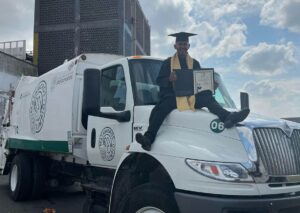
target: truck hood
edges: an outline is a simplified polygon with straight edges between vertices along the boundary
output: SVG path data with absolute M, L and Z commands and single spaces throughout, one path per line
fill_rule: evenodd
M 206 110 L 188 111 L 180 112 L 177 110 L 173 110 L 167 117 L 159 130 L 151 151 L 152 154 L 166 155 L 183 158 L 187 158 L 211 161 L 234 162 L 248 162 L 248 157 L 243 144 L 240 141 L 238 132 L 236 128 L 226 129 L 221 128 L 215 132 L 211 125 L 218 126 L 218 117 Z M 142 106 L 140 107 L 135 107 L 134 114 L 134 135 L 139 132 L 143 133 L 147 130 L 148 124 L 148 119 L 152 109 L 150 106 Z M 132 144 L 130 151 L 144 151 L 137 142 Z
M 213 130 L 211 125 L 213 121 L 218 120 L 218 117 L 205 109 L 201 109 L 194 112 L 189 110 L 181 112 L 177 110 L 173 110 L 165 119 L 160 129 L 161 130 L 169 127 L 173 127 L 186 129 L 190 130 L 203 131 L 212 134 L 216 134 Z M 147 130 L 147 127 L 149 122 L 149 118 L 151 111 L 153 107 L 147 106 L 140 107 L 135 107 L 134 117 L 134 121 L 135 125 L 139 127 L 143 132 Z M 237 132 L 234 127 L 230 129 L 224 129 L 224 131 L 220 130 L 217 134 L 222 136 L 227 137 L 234 139 L 239 139 Z
M 241 137 L 240 127 L 245 127 L 249 129 L 260 127 L 278 127 L 284 130 L 287 126 L 291 129 L 300 129 L 300 124 L 298 123 L 280 119 L 276 119 L 252 113 L 248 117 L 245 121 L 241 122 L 239 126 L 234 128 L 215 131 L 213 127 L 216 127 L 217 116 L 203 109 L 195 112 L 189 111 L 180 112 L 177 110 L 173 110 L 167 117 L 159 130 L 151 151 L 152 154 L 168 155 L 176 157 L 197 159 L 209 161 L 236 162 L 244 163 L 249 161 L 249 144 L 245 144 Z M 149 106 L 142 106 L 134 108 L 134 135 L 139 132 L 144 133 L 148 127 L 148 119 L 153 107 Z M 132 144 L 131 149 L 133 151 L 144 151 L 137 142 Z

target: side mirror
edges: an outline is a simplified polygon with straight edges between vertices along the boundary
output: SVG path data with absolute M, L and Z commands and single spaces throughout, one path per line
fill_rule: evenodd
M 240 99 L 241 109 L 249 109 L 249 97 L 248 93 L 244 92 L 241 92 L 240 95 Z
M 84 128 L 87 128 L 87 124 L 88 118 L 89 115 L 96 116 L 100 116 L 100 70 L 96 69 L 88 69 L 84 71 L 83 94 L 82 111 L 82 117 L 81 121 Z

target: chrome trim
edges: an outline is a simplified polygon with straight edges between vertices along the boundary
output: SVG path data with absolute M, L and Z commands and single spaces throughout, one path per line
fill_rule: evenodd
M 250 161 L 242 164 L 252 175 L 256 183 L 300 183 L 300 160 L 300 125 L 294 122 L 277 119 L 262 118 L 254 115 L 255 116 L 250 117 L 245 121 L 241 122 L 237 129 L 240 139 L 244 146 Z M 255 141 L 254 133 L 255 129 L 277 129 L 274 136 L 272 132 L 262 131 L 261 136 L 263 139 L 260 144 Z M 285 159 L 284 163 L 278 160 L 280 157 Z M 265 159 L 268 163 L 264 162 L 261 155 L 265 155 Z M 266 149 L 260 149 L 262 144 Z M 275 173 L 271 171 L 278 171 L 280 172 Z M 288 171 L 286 173 L 279 171 Z
M 240 139 L 244 146 L 245 150 L 247 153 L 250 161 L 253 162 L 257 162 L 258 158 L 256 146 L 254 140 L 252 131 L 254 130 L 246 126 L 238 126 L 237 129 Z
M 300 186 L 300 175 L 291 175 L 289 176 L 269 176 L 269 178 L 267 182 L 265 183 L 280 183 L 278 184 L 285 183 L 299 183 Z
M 249 161 L 242 163 L 242 166 L 247 169 L 248 172 L 253 173 L 257 171 L 257 167 L 254 162 L 253 162 L 249 160 Z
M 258 170 L 257 174 L 254 178 L 255 182 L 258 183 L 266 183 L 270 178 L 270 176 L 269 176 L 267 171 L 266 170 L 264 165 L 261 160 L 260 158 L 258 161 Z
M 284 129 L 282 129 L 285 134 L 286 134 L 290 139 L 293 133 L 294 129 L 291 128 L 287 123 L 286 121 L 283 128 Z
M 247 118 L 247 120 L 242 122 L 241 121 L 242 126 L 245 126 L 252 130 L 256 128 L 279 128 L 288 136 L 293 134 L 294 129 L 300 129 L 300 127 L 299 123 L 296 123 L 294 122 L 281 119 L 270 119 L 268 120 L 257 117 L 258 118 L 252 117 L 254 118 Z
M 278 128 L 255 128 L 253 131 L 253 137 L 255 141 L 257 148 L 257 152 L 270 176 L 283 176 L 300 175 L 300 130 L 295 130 L 290 138 L 284 133 L 282 129 Z
M 293 176 L 287 176 L 286 179 L 287 177 L 287 181 L 288 183 L 295 182 L 299 182 L 300 184 L 300 175 L 297 175 Z

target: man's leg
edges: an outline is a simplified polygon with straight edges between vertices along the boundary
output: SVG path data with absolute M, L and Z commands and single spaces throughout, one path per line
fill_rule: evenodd
M 211 91 L 205 91 L 196 95 L 196 101 L 195 108 L 199 108 L 206 107 L 210 110 L 209 111 L 218 116 L 223 123 L 224 121 L 224 125 L 227 129 L 232 127 L 237 123 L 243 121 L 248 115 L 250 111 L 249 109 L 244 109 L 238 112 L 230 112 L 221 107 L 220 105 L 214 98 Z
M 136 134 L 136 138 L 137 142 L 141 144 L 143 148 L 149 151 L 151 148 L 151 146 L 155 139 L 157 133 L 164 120 L 166 117 L 172 110 L 176 109 L 176 100 L 175 96 L 168 96 L 161 99 L 161 100 L 153 109 L 150 116 L 149 121 L 149 125 L 148 129 L 143 136 L 140 132 Z
M 212 113 L 218 116 L 221 121 L 224 122 L 227 117 L 229 116 L 230 112 L 221 107 L 220 105 L 214 98 L 211 91 L 203 91 L 203 92 L 196 94 L 196 97 L 195 108 L 200 109 L 204 107 L 207 107 L 211 113 Z

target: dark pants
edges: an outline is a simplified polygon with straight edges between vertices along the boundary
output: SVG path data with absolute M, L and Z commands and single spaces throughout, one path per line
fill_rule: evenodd
M 177 108 L 176 103 L 176 97 L 174 96 L 166 96 L 161 98 L 160 102 L 154 107 L 151 113 L 149 120 L 149 125 L 148 129 L 145 134 L 151 141 L 153 143 L 154 140 L 159 129 L 167 115 L 172 111 Z M 211 91 L 203 91 L 203 92 L 196 94 L 195 107 L 196 109 L 200 109 L 204 107 L 208 108 L 210 112 L 216 115 L 220 118 L 221 121 L 224 121 L 229 114 L 229 112 L 221 107 L 217 101 L 214 98 Z

